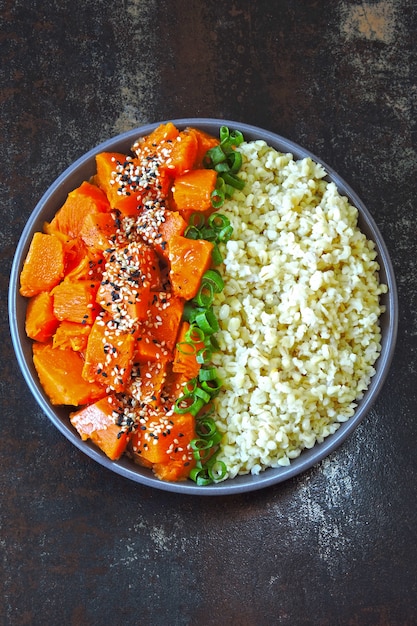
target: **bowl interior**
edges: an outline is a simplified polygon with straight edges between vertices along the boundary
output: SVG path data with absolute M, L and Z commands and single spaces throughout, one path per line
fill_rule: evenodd
M 70 192 L 95 173 L 95 155 L 102 151 L 129 152 L 131 146 L 138 137 L 149 134 L 160 123 L 147 125 L 130 131 L 102 143 L 84 155 L 63 172 L 45 193 L 31 214 L 18 243 L 12 267 L 9 289 L 9 317 L 12 341 L 20 368 L 29 387 L 40 407 L 53 423 L 74 445 L 103 466 L 131 480 L 162 490 L 199 495 L 223 495 L 255 490 L 281 482 L 304 471 L 324 458 L 339 446 L 357 426 L 367 413 L 379 394 L 389 369 L 395 347 L 398 319 L 398 307 L 395 277 L 387 248 L 371 215 L 355 192 L 325 163 L 313 154 L 285 138 L 256 127 L 232 121 L 200 118 L 172 120 L 179 129 L 194 125 L 217 136 L 221 125 L 241 130 L 246 140 L 264 139 L 268 144 L 285 153 L 289 152 L 296 158 L 310 157 L 324 166 L 330 179 L 336 184 L 340 193 L 347 196 L 352 204 L 359 209 L 359 226 L 369 239 L 375 241 L 380 267 L 380 280 L 388 285 L 388 293 L 381 298 L 386 308 L 380 320 L 382 331 L 382 350 L 375 366 L 376 372 L 366 393 L 359 402 L 355 414 L 332 435 L 313 448 L 305 451 L 287 467 L 267 470 L 261 474 L 240 476 L 224 482 L 200 488 L 191 481 L 176 483 L 163 482 L 153 477 L 151 471 L 134 464 L 125 457 L 115 462 L 110 460 L 99 450 L 88 442 L 83 442 L 69 422 L 69 407 L 52 407 L 42 388 L 33 365 L 31 343 L 25 332 L 26 299 L 19 295 L 19 276 L 34 232 L 42 230 L 43 222 L 51 220 Z

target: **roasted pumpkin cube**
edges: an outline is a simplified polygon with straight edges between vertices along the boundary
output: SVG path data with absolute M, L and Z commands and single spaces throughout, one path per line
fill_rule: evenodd
M 175 178 L 173 190 L 173 199 L 177 210 L 181 212 L 197 211 L 204 212 L 212 210 L 211 195 L 215 188 L 217 180 L 217 174 L 215 170 L 207 169 L 194 169 Z
M 48 292 L 60 282 L 64 275 L 64 247 L 62 241 L 57 237 L 53 235 L 36 232 L 33 237 L 23 267 L 20 277 L 20 293 L 22 296 L 31 297 L 45 291 Z
M 70 349 L 53 348 L 50 343 L 33 343 L 33 361 L 42 386 L 53 405 L 68 405 L 77 406 L 90 403 L 104 396 L 107 392 L 103 386 L 95 382 L 89 383 L 83 378 L 82 373 L 84 362 L 80 354 Z
M 79 238 L 85 217 L 90 214 L 109 211 L 110 206 L 106 196 L 101 189 L 85 180 L 80 186 L 69 194 L 64 204 L 56 214 L 50 224 L 46 226 L 47 231 L 52 233 L 56 231 L 62 233 L 71 239 Z
M 53 347 L 58 348 L 65 349 L 69 348 L 77 352 L 82 352 L 87 348 L 88 337 L 91 330 L 91 326 L 86 324 L 78 323 L 65 320 L 60 322 L 53 337 Z
M 201 282 L 202 276 L 209 268 L 212 262 L 212 252 L 214 245 L 210 242 L 202 239 L 194 240 L 179 236 L 175 236 L 171 238 L 169 249 L 169 255 L 170 271 L 169 275 L 174 294 L 188 300 L 192 299 L 197 295 Z
M 111 395 L 101 399 L 96 402 L 70 414 L 70 421 L 84 441 L 90 439 L 96 445 L 112 460 L 116 460 L 120 458 L 125 451 L 129 439 L 129 435 L 127 431 L 122 432 L 119 426 L 117 426 L 113 417 L 113 412 L 117 402 L 115 396 Z
M 157 411 L 151 412 L 147 420 L 131 437 L 131 447 L 136 459 L 139 458 L 144 460 L 148 463 L 166 465 L 179 461 L 186 471 L 187 476 L 193 464 L 193 454 L 189 445 L 191 440 L 195 438 L 195 418 L 189 413 L 180 415 L 173 413 L 167 416 L 164 410 L 160 409 Z
M 52 293 L 54 301 L 54 314 L 59 321 L 66 320 L 78 323 L 91 324 L 97 315 L 100 309 L 96 303 L 96 295 L 99 283 L 95 281 L 80 280 L 76 281 L 65 279 L 53 289 Z
M 136 340 L 132 332 L 121 330 L 108 315 L 100 315 L 95 321 L 91 329 L 88 339 L 84 365 L 82 375 L 86 381 L 100 383 L 117 392 L 123 391 L 129 378 L 133 362 Z
M 54 314 L 53 307 L 53 297 L 47 292 L 43 292 L 33 297 L 29 300 L 26 313 L 25 328 L 27 336 L 36 341 L 45 342 L 49 340 L 55 332 L 59 322 Z

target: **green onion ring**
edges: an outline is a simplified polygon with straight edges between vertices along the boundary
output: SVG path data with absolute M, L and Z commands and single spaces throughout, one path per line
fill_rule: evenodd
M 205 272 L 202 279 L 202 283 L 210 283 L 213 287 L 215 293 L 219 293 L 223 290 L 224 286 L 224 281 L 219 271 L 215 269 L 210 269 Z
M 217 244 L 216 243 L 212 251 L 212 261 L 215 266 L 220 265 L 223 261 L 223 256 Z
M 236 189 L 241 190 L 243 189 L 245 185 L 245 181 L 239 178 L 236 174 L 228 172 L 222 174 L 222 177 L 226 184 Z
M 206 283 L 204 280 L 204 275 L 198 292 L 194 299 L 199 306 L 206 308 L 210 307 L 212 305 L 214 297 L 214 288 L 212 283 L 207 281 Z
M 209 381 L 201 381 L 201 386 L 203 390 L 210 394 L 211 398 L 218 394 L 221 388 L 221 382 L 217 377 L 216 379 L 212 379 Z
M 205 219 L 203 214 L 200 212 L 195 212 L 190 216 L 189 223 L 190 225 L 195 227 L 199 230 L 203 227 L 205 223 Z
M 191 470 L 189 475 L 192 480 L 199 486 L 206 486 L 213 483 L 213 479 L 209 477 L 206 469 L 201 467 L 196 467 Z
M 203 330 L 200 328 L 195 324 L 191 324 L 185 335 L 186 342 L 191 344 L 200 343 L 204 341 L 205 336 Z M 195 346 L 194 349 L 195 351 Z
M 203 416 L 197 420 L 196 433 L 202 438 L 212 438 L 217 432 L 217 427 L 213 419 L 210 417 Z
M 200 368 L 199 374 L 198 377 L 200 381 L 208 381 L 217 379 L 217 371 L 215 367 L 210 367 L 208 368 Z
M 199 229 L 193 225 L 188 225 L 184 232 L 184 236 L 189 239 L 193 240 L 197 240 L 202 238 L 201 233 Z
M 189 395 L 184 395 L 177 399 L 174 405 L 174 412 L 178 414 L 184 414 L 189 413 L 194 416 L 199 412 L 204 405 L 203 400 L 197 396 L 188 394 Z
M 196 359 L 197 363 L 201 364 L 205 364 L 210 362 L 212 358 L 213 351 L 208 347 L 205 347 L 197 352 L 196 357 Z
M 219 460 L 214 459 L 214 462 L 207 467 L 209 478 L 211 478 L 213 482 L 217 482 L 223 479 L 227 472 L 227 468 L 224 462 Z
M 203 330 L 206 335 L 209 335 L 218 331 L 219 327 L 218 321 L 212 310 L 213 309 L 208 309 L 196 315 L 195 321 L 198 326 Z
M 209 393 L 208 393 L 200 387 L 196 386 L 194 392 L 194 396 L 196 396 L 202 399 L 206 404 L 210 401 L 211 397 Z
M 216 188 L 211 194 L 211 201 L 214 208 L 220 208 L 224 203 L 224 195 L 220 190 Z

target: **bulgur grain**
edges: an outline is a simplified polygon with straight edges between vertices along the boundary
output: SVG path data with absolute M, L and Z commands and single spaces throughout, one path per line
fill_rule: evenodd
M 326 177 L 324 168 L 310 159 L 294 160 L 292 155 L 279 153 L 261 140 L 243 144 L 238 148 L 244 159 L 239 176 L 247 181 L 244 190 L 236 192 L 221 208 L 233 226 L 233 238 L 225 245 L 223 273 L 226 288 L 216 297 L 215 312 L 221 325 L 218 337 L 221 350 L 212 357 L 224 385 L 215 403 L 217 428 L 224 434 L 218 459 L 226 464 L 228 471 L 225 478 L 248 473 L 256 474 L 267 468 L 287 465 L 306 448 L 310 448 L 332 433 L 353 415 L 357 402 L 369 385 L 381 347 L 379 317 L 383 310 L 378 297 L 387 290 L 379 281 L 375 247 L 357 227 L 358 212 Z

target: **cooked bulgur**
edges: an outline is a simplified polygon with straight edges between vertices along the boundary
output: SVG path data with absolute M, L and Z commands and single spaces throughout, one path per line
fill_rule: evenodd
M 225 289 L 216 299 L 215 310 L 220 323 L 218 338 L 221 350 L 213 357 L 224 386 L 215 402 L 217 427 L 224 434 L 218 458 L 226 464 L 228 471 L 225 478 L 247 473 L 256 474 L 267 468 L 287 465 L 306 448 L 310 448 L 330 434 L 353 415 L 357 401 L 369 385 L 381 347 L 379 316 L 383 310 L 378 297 L 387 290 L 379 281 L 375 247 L 357 227 L 358 211 L 338 191 L 334 183 L 326 181 L 324 168 L 309 158 L 295 161 L 291 154 L 279 153 L 262 141 L 243 143 L 239 148 L 243 156 L 243 165 L 239 176 L 247 181 L 244 190 L 235 192 L 233 199 L 226 202 L 221 211 L 229 217 L 234 230 L 232 239 L 226 244 L 224 268 Z

